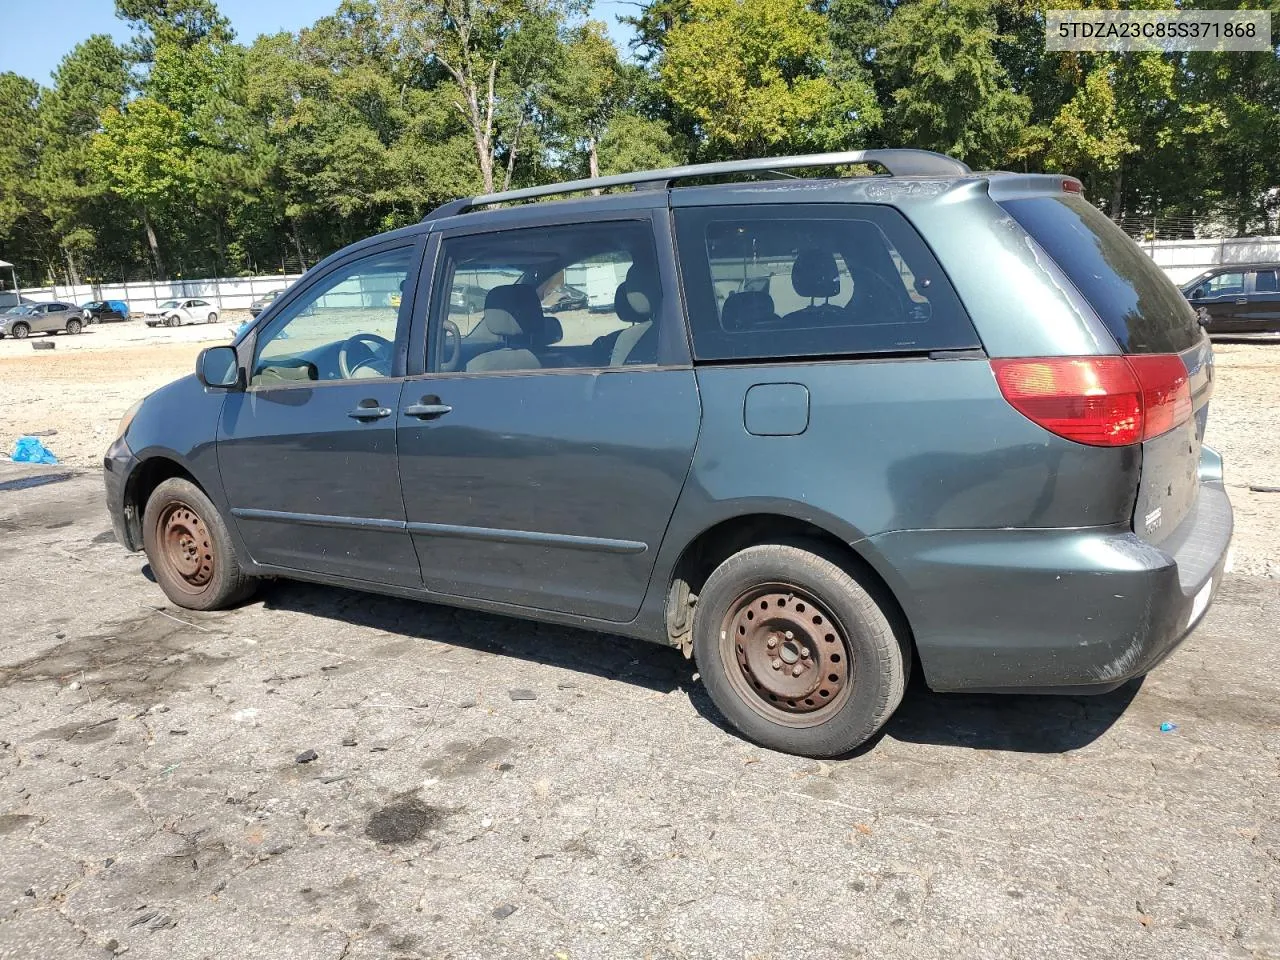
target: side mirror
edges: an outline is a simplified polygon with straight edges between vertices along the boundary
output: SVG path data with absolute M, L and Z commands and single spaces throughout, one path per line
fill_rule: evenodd
M 1188 298 L 1194 300 L 1203 298 L 1206 292 L 1204 286 L 1198 286 L 1189 293 Z
M 197 358 L 196 369 L 196 377 L 205 387 L 226 388 L 236 388 L 242 385 L 242 377 L 236 350 L 230 346 L 214 346 L 203 349 Z

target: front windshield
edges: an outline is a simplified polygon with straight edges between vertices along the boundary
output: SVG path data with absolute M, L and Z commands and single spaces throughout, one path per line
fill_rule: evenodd
M 8 314 L 19 315 L 28 315 L 36 313 L 36 308 L 32 305 L 20 305 L 7 311 Z
M 178 307 L 180 302 L 176 300 L 169 300 L 160 304 L 160 309 L 167 309 L 174 308 Z

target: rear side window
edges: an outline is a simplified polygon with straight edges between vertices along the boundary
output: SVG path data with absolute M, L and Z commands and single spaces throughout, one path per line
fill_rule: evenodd
M 1005 200 L 1001 205 L 1059 265 L 1102 320 L 1119 345 L 1128 353 L 1178 353 L 1194 345 L 1202 335 L 1194 312 L 1180 292 L 1153 261 L 1104 214 L 1079 196 L 1064 195 Z
M 1277 270 L 1269 270 L 1267 271 L 1258 271 L 1255 280 L 1255 292 L 1260 293 L 1273 293 L 1280 292 L 1280 284 L 1277 283 Z
M 734 206 L 679 209 L 676 213 L 677 239 L 696 359 L 704 361 L 924 351 L 978 347 L 980 343 L 952 288 L 921 239 L 899 213 L 889 208 L 831 204 Z

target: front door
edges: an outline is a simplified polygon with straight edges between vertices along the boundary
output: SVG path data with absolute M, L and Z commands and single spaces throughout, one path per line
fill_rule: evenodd
M 420 585 L 419 567 L 406 528 L 396 461 L 396 410 L 403 381 L 397 344 L 406 336 L 412 297 L 400 294 L 412 291 L 422 247 L 411 240 L 366 251 L 338 264 L 290 294 L 290 302 L 255 336 L 247 390 L 229 393 L 223 407 L 217 445 L 220 472 L 236 524 L 254 561 L 290 569 L 402 586 Z
M 1243 311 L 1247 302 L 1245 291 L 1245 273 L 1240 270 L 1213 275 L 1200 285 L 1191 301 L 1207 331 L 1216 335 L 1227 335 L 1243 331 Z
M 557 224 L 493 233 L 449 233 L 441 241 L 433 285 L 427 373 L 406 380 L 399 413 L 400 466 L 408 522 L 427 587 L 434 592 L 626 622 L 638 613 L 661 541 L 691 463 L 701 410 L 678 313 L 665 217 L 656 226 L 643 211 L 636 219 Z

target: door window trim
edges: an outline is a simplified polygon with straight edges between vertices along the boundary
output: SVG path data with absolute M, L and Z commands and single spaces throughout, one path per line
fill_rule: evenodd
M 406 376 L 436 378 L 602 374 L 692 368 L 682 291 L 679 285 L 668 209 L 664 206 L 614 209 L 532 217 L 513 223 L 494 224 L 479 214 L 473 222 L 432 231 L 420 275 L 427 280 L 418 285 L 423 291 L 421 317 L 415 319 L 414 330 L 423 336 L 411 338 Z M 434 370 L 431 346 L 436 343 L 443 315 L 436 308 L 448 293 L 443 276 L 446 265 L 443 251 L 444 241 L 463 237 L 505 234 L 519 230 L 582 226 L 610 222 L 639 222 L 649 225 L 663 291 L 657 363 L 620 366 L 544 367 L 526 370 L 456 371 Z
M 245 392 L 314 389 L 331 385 L 349 385 L 355 383 L 377 384 L 403 380 L 406 375 L 405 365 L 412 319 L 423 267 L 423 254 L 429 234 L 423 233 L 354 249 L 313 276 L 305 276 L 272 303 L 275 308 L 266 323 L 255 323 L 246 336 L 236 345 L 238 361 L 247 374 Z M 259 338 L 289 312 L 295 303 L 336 272 L 358 261 L 400 249 L 409 249 L 408 270 L 396 323 L 396 337 L 393 343 L 392 366 L 390 376 L 360 378 L 356 380 L 283 381 L 256 385 L 251 382 L 251 373 Z

